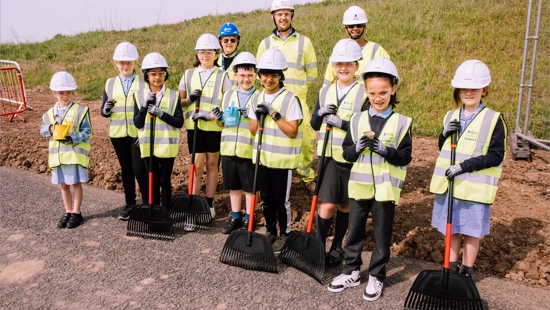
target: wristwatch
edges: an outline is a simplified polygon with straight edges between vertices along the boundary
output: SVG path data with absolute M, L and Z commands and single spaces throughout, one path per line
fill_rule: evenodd
M 274 121 L 276 121 L 280 119 L 281 119 L 281 114 L 279 112 L 275 112 L 275 113 L 272 117 Z

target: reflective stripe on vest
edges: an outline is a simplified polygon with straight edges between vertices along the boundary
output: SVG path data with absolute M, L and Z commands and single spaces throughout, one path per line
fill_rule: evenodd
M 298 165 L 300 155 L 302 140 L 302 132 L 299 128 L 296 138 L 289 138 L 276 124 L 276 122 L 269 116 L 265 118 L 260 159 L 260 164 L 269 168 L 282 169 L 295 169 Z M 290 109 L 292 100 L 295 95 L 285 89 L 272 101 L 271 105 L 275 111 L 279 111 L 283 119 L 286 120 Z M 265 93 L 263 91 L 252 99 L 252 106 L 255 111 L 259 101 L 263 102 Z M 256 156 L 259 133 L 257 131 L 254 141 L 252 159 L 254 164 L 256 161 Z
M 477 114 L 460 135 L 458 139 L 456 151 L 456 165 L 470 158 L 487 154 L 491 139 L 495 128 L 501 114 L 485 107 Z M 502 161 L 498 166 L 467 173 L 460 174 L 454 178 L 454 198 L 488 204 L 493 204 L 498 187 L 498 183 L 502 172 Z M 438 157 L 430 185 L 430 192 L 437 194 L 444 194 L 448 188 L 448 181 L 445 175 L 445 171 L 450 167 L 451 140 L 449 137 L 445 142 Z M 452 120 L 460 118 L 460 108 L 447 113 L 444 119 L 444 126 Z M 505 133 L 505 144 L 507 138 Z
M 338 107 L 337 114 L 342 120 L 349 121 L 352 114 L 360 112 L 366 95 L 363 85 L 356 83 L 349 90 L 347 94 L 343 98 L 341 104 L 338 104 L 338 99 L 337 84 L 333 84 L 322 88 L 319 93 L 319 101 L 320 107 L 332 104 Z M 331 135 L 327 143 L 326 152 L 325 157 L 331 157 L 336 161 L 342 163 L 350 163 L 343 158 L 343 151 L 342 144 L 347 132 L 337 127 L 333 127 Z M 326 126 L 324 122 L 319 131 L 320 135 L 317 144 L 317 150 L 318 156 L 322 156 L 322 148 L 326 132 Z
M 353 165 L 350 175 L 350 180 L 348 184 L 349 197 L 358 200 L 365 200 L 374 198 L 377 201 L 392 201 L 396 204 L 399 204 L 400 195 L 406 175 L 407 166 L 395 166 L 388 163 L 385 158 L 373 152 L 366 148 Z M 387 120 L 379 135 L 379 140 L 387 146 L 397 148 L 411 127 L 412 119 L 394 112 Z M 370 131 L 369 112 L 365 110 L 364 112 L 353 115 L 350 122 L 350 130 L 352 137 L 355 142 L 362 136 L 364 131 Z
M 89 160 L 91 144 L 90 143 L 91 137 L 85 140 L 76 145 L 68 144 L 64 144 L 50 138 L 49 143 L 49 154 L 48 159 L 50 169 L 62 165 L 66 165 L 77 164 L 87 168 L 89 164 Z M 85 117 L 89 117 L 88 112 L 88 108 L 71 102 L 71 105 L 64 116 L 62 124 L 66 124 L 70 122 L 74 124 L 69 131 L 69 135 L 71 134 L 78 133 L 82 122 Z M 55 123 L 54 109 L 52 108 L 44 115 L 43 120 L 44 124 L 48 126 Z
M 186 79 L 187 99 L 192 90 L 201 89 L 202 93 L 200 97 L 200 111 L 210 113 L 214 107 L 220 107 L 223 95 L 222 90 L 224 77 L 226 73 L 221 69 L 217 68 L 213 71 L 204 85 L 203 88 L 200 75 L 198 68 L 190 68 L 185 73 Z M 193 130 L 195 126 L 195 122 L 192 120 L 191 115 L 195 108 L 195 104 L 193 103 L 184 108 L 185 118 L 185 127 L 189 130 Z M 215 121 L 198 120 L 198 128 L 205 131 L 216 131 L 220 132 L 223 129 L 217 125 Z
M 246 118 L 241 115 L 239 124 L 236 126 L 227 126 L 225 125 L 222 131 L 221 138 L 220 154 L 224 156 L 236 156 L 241 158 L 252 159 L 252 153 L 254 136 L 250 132 L 250 118 Z M 236 90 L 225 92 L 222 104 L 222 110 L 227 107 L 234 106 L 240 107 L 239 98 Z M 256 89 L 249 98 L 244 107 L 248 109 L 251 104 L 252 98 L 260 92 Z
M 179 147 L 180 129 L 172 126 L 168 124 L 159 117 L 154 117 L 154 141 L 153 156 L 160 158 L 174 158 L 178 155 Z M 151 120 L 150 115 L 146 115 L 144 127 L 138 131 L 140 146 L 141 157 L 145 158 L 150 156 L 150 128 Z M 172 115 L 174 115 L 177 105 L 181 103 L 177 102 L 178 96 L 176 91 L 166 88 L 164 94 L 159 103 L 159 108 L 165 113 Z M 141 90 L 136 97 L 140 107 L 144 101 L 145 103 L 147 90 L 145 88 L 142 92 Z
M 134 110 L 134 101 L 133 97 L 135 92 L 137 92 L 145 87 L 143 76 L 136 75 L 128 91 L 127 96 L 124 92 L 123 86 L 120 77 L 115 77 L 111 78 L 106 81 L 105 91 L 108 99 L 113 99 L 117 101 L 111 111 L 110 118 L 110 123 L 109 136 L 112 138 L 121 138 L 129 136 L 135 138 L 138 131 L 133 122 Z
M 307 83 L 310 82 L 310 83 L 315 82 L 313 78 L 307 76 L 306 70 L 308 69 L 317 67 L 317 63 L 302 63 L 306 37 L 298 33 L 296 33 L 284 40 L 274 35 L 271 35 L 263 40 L 266 49 L 275 48 L 283 52 L 287 62 L 287 70 L 283 72 L 285 77 L 284 84 L 286 89 L 296 95 L 304 105 L 306 104 L 307 92 Z

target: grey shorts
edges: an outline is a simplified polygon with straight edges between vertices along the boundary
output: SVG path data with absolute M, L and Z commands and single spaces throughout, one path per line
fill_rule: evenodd
M 337 162 L 330 158 L 325 158 L 324 167 L 324 175 L 322 180 L 317 180 L 321 182 L 318 196 L 318 200 L 322 202 L 326 202 L 338 204 L 345 204 L 349 203 L 348 189 L 348 185 L 352 164 L 346 164 Z

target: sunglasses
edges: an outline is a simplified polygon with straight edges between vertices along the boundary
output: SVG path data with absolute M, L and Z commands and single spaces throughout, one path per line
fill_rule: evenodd
M 222 43 L 227 43 L 231 42 L 232 43 L 236 43 L 237 41 L 237 39 L 233 38 L 224 38 L 226 39 L 222 39 Z
M 365 28 L 366 26 L 366 24 L 355 24 L 351 25 L 346 25 L 344 26 L 348 29 L 359 28 Z

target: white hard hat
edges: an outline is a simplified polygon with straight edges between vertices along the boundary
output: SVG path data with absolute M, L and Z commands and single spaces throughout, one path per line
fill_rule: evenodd
M 476 60 L 467 60 L 460 65 L 457 69 L 455 74 L 450 84 L 455 88 L 460 88 L 481 89 L 489 85 L 491 81 L 490 71 L 486 65 L 482 61 Z
M 290 0 L 273 0 L 270 11 L 272 13 L 278 10 L 284 9 L 288 9 L 292 11 L 294 11 L 294 8 Z
M 55 73 L 52 77 L 50 83 L 50 89 L 53 91 L 72 91 L 77 89 L 77 85 L 75 80 L 73 76 L 69 73 L 64 71 L 62 71 Z
M 286 58 L 282 52 L 278 49 L 270 48 L 265 51 L 259 58 L 257 67 L 258 69 L 281 70 L 286 70 L 287 66 Z
M 143 60 L 141 68 L 142 72 L 145 72 L 145 70 L 155 68 L 167 68 L 169 67 L 164 57 L 160 54 L 156 52 L 153 52 L 146 55 Z
M 352 6 L 346 10 L 344 14 L 343 21 L 342 23 L 345 25 L 364 24 L 368 22 L 367 15 L 366 17 L 366 12 L 361 8 L 357 6 Z
M 362 75 L 362 78 L 364 81 L 368 73 L 378 72 L 379 73 L 384 73 L 393 76 L 395 79 L 395 84 L 399 86 L 400 80 L 397 69 L 393 62 L 389 58 L 381 57 L 377 57 L 369 62 L 366 67 Z
M 257 62 L 255 57 L 249 52 L 241 52 L 243 53 L 239 53 L 235 58 L 232 63 L 233 68 L 238 65 L 249 64 L 255 66 L 257 65 Z
M 218 40 L 214 35 L 207 33 L 205 33 L 200 36 L 196 43 L 195 51 L 196 50 L 219 50 L 222 48 L 221 47 Z
M 330 62 L 346 62 L 357 61 L 362 58 L 362 50 L 359 44 L 355 40 L 349 39 L 340 39 L 334 47 L 331 55 L 329 59 Z
M 119 44 L 118 44 L 114 52 L 113 59 L 113 60 L 118 61 L 133 61 L 137 60 L 139 56 L 136 47 L 131 43 L 127 42 L 123 42 Z

